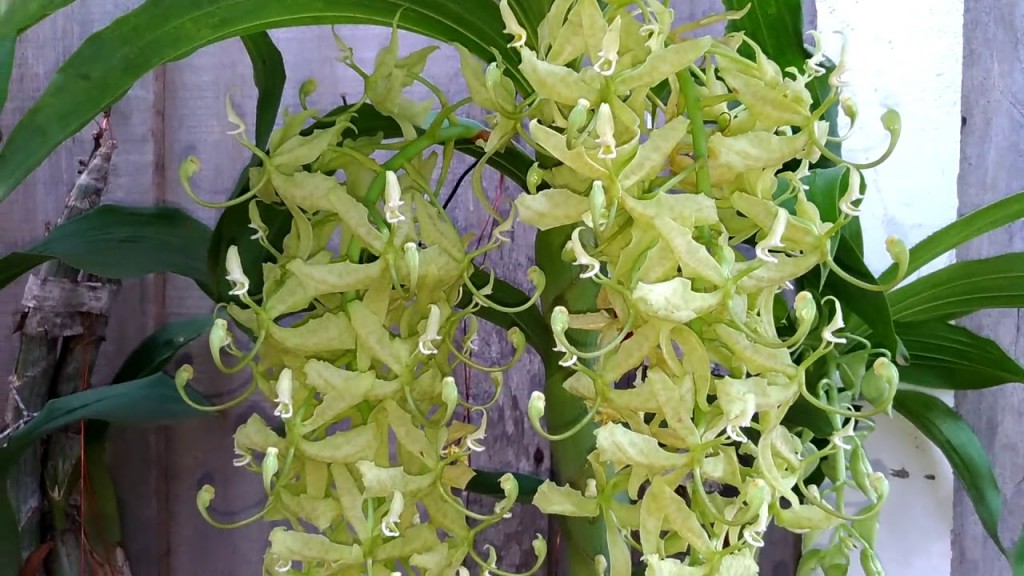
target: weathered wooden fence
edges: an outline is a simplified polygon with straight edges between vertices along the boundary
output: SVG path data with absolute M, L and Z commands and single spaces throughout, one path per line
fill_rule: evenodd
M 233 467 L 231 433 L 252 411 L 266 408 L 254 402 L 218 417 L 160 429 L 119 431 L 112 452 L 123 517 L 126 548 L 136 575 L 246 575 L 259 573 L 267 529 L 258 525 L 226 533 L 208 526 L 195 511 L 194 492 L 206 482 L 217 487 L 216 511 L 241 518 L 261 507 L 263 493 L 258 479 Z M 168 204 L 182 206 L 212 225 L 217 214 L 190 203 L 178 184 L 178 165 L 188 154 L 200 157 L 205 169 L 193 180 L 201 196 L 220 197 L 230 188 L 249 154 L 225 134 L 224 94 L 230 92 L 242 116 L 250 118 L 255 97 L 249 62 L 239 41 L 221 43 L 146 76 L 113 110 L 112 127 L 119 144 L 105 202 L 137 205 Z M 961 179 L 963 210 L 971 209 L 1020 186 L 1009 167 L 1019 165 L 1024 144 L 1024 121 L 1019 106 L 988 98 L 991 92 L 1006 94 L 1024 85 L 1020 56 L 1024 9 L 1012 0 L 983 0 L 968 4 L 966 34 L 964 169 Z M 91 33 L 136 4 L 139 0 L 81 0 L 31 31 L 19 44 L 11 97 L 0 123 L 7 131 L 46 85 L 59 64 Z M 211 304 L 188 280 L 157 276 L 126 283 L 120 292 L 93 382 L 104 383 L 142 337 L 167 321 L 211 310 Z M 7 251 L 36 240 L 59 215 L 80 159 L 92 148 L 87 131 L 62 146 L 0 209 L 0 249 Z M 541 386 L 542 373 L 536 359 L 528 358 L 511 376 L 505 395 L 489 423 L 488 445 L 493 448 L 473 457 L 474 466 L 547 474 L 548 450 L 526 423 L 526 403 L 531 391 Z M 342 97 L 357 98 L 363 88 L 358 78 L 334 62 L 335 47 L 328 29 L 286 29 L 272 33 L 285 55 L 289 76 L 286 103 L 295 109 L 299 83 L 315 76 L 320 87 L 312 105 L 333 107 Z M 1003 486 L 1016 505 L 1013 517 L 1018 522 L 1024 509 L 1018 419 L 1023 398 L 1017 389 L 956 399 L 975 420 L 997 463 Z M 958 495 L 953 574 L 1003 574 L 1004 564 L 996 562 L 965 498 Z M 522 506 L 512 518 L 487 534 L 510 566 L 531 562 L 533 533 L 552 534 L 543 516 Z M 532 254 L 532 234 L 517 228 L 515 247 L 491 262 L 502 276 L 521 283 Z M 774 534 L 761 562 L 768 576 L 791 576 L 798 547 L 791 537 Z M 235 388 L 238 382 L 220 376 L 207 358 L 206 344 L 198 344 L 188 359 L 196 364 L 197 382 L 205 392 L 218 393 Z M 343 30 L 359 61 L 371 66 L 374 54 L 387 40 L 386 29 L 354 28 Z M 463 84 L 451 50 L 444 49 L 433 57 L 425 75 L 461 96 Z M 1017 315 L 1000 314 L 975 320 L 1019 356 Z M 461 229 L 478 232 L 486 219 L 467 194 L 452 205 Z M 719 0 L 674 0 L 679 17 L 686 18 L 720 10 Z M 0 335 L 0 374 L 10 374 L 17 352 L 16 335 Z M 11 319 L 21 310 L 21 283 L 0 292 L 0 310 Z M 963 251 L 962 258 L 1008 248 L 998 242 L 974 244 Z M 492 176 L 488 188 L 507 199 L 518 191 Z M 1019 225 L 999 237 L 1020 249 Z M 403 51 L 422 45 L 423 40 L 403 34 Z M 502 355 L 501 346 L 492 344 L 481 352 Z M 1005 40 L 993 51 L 993 39 Z

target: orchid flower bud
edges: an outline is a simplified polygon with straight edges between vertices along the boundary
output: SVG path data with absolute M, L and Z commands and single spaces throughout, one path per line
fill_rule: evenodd
M 608 214 L 606 203 L 606 199 L 603 182 L 597 180 L 592 183 L 590 198 L 590 211 L 592 228 L 599 230 L 604 228 L 607 222 Z
M 255 199 L 248 204 L 248 211 L 250 222 L 251 223 L 247 226 L 256 232 L 249 239 L 264 241 L 266 240 L 269 234 L 269 228 L 263 223 L 257 202 Z
M 394 490 L 392 500 L 388 512 L 381 523 L 381 531 L 384 536 L 389 537 L 396 537 L 400 535 L 399 525 L 401 521 L 401 515 L 404 510 L 404 497 L 400 491 Z
M 236 112 L 234 108 L 229 93 L 226 97 L 226 114 L 230 123 L 237 127 L 234 129 L 225 133 L 229 135 L 237 135 L 244 134 L 247 128 L 245 123 Z
M 175 372 L 175 381 L 176 387 L 180 390 L 184 389 L 187 384 L 191 381 L 194 375 L 194 370 L 192 366 L 188 364 L 184 364 Z
M 776 257 L 769 253 L 769 250 L 775 250 L 784 248 L 782 237 L 785 231 L 789 214 L 785 209 L 779 208 L 768 235 L 754 247 L 757 258 L 763 261 L 771 263 L 777 263 L 778 261 Z
M 860 171 L 853 167 L 849 167 L 849 183 L 846 192 L 839 202 L 839 207 L 842 212 L 852 217 L 860 216 L 861 210 L 859 203 L 864 197 L 861 191 L 861 176 Z M 858 202 L 858 205 L 854 206 L 854 202 Z
M 841 306 L 837 299 L 829 297 L 835 302 L 836 312 L 834 317 L 822 331 L 822 340 L 835 344 L 844 344 L 848 341 L 844 338 L 835 336 L 835 332 L 845 327 Z
M 480 409 L 481 415 L 481 422 L 478 428 L 465 437 L 465 447 L 474 452 L 481 452 L 486 449 L 477 441 L 482 440 L 486 437 L 487 419 L 487 411 Z
M 848 40 L 845 35 L 840 31 L 835 32 L 840 35 L 843 39 L 841 54 L 840 59 L 832 73 L 829 77 L 829 85 L 834 88 L 840 88 L 848 86 L 849 82 L 842 76 L 848 72 Z
M 547 551 L 547 543 L 541 534 L 537 533 L 532 543 L 532 547 L 536 557 L 542 559 L 546 557 Z
M 586 127 L 588 120 L 588 114 L 592 104 L 584 98 L 580 98 L 575 106 L 570 113 L 567 120 L 566 135 L 566 147 L 573 150 L 578 144 L 578 138 L 582 130 Z
M 458 405 L 459 395 L 458 388 L 455 380 L 452 376 L 447 376 L 442 379 L 441 388 L 441 399 L 445 406 L 445 416 L 441 422 L 447 423 L 451 418 Z
M 405 216 L 398 209 L 405 203 L 401 200 L 401 189 L 397 174 L 392 171 L 386 171 L 385 176 L 386 181 L 385 190 L 385 220 L 393 224 L 405 220 Z
M 215 497 L 215 488 L 207 483 L 197 492 L 196 498 L 196 502 L 198 509 L 205 512 L 209 507 Z
M 236 457 L 233 460 L 233 466 L 238 467 L 243 467 L 248 465 L 252 460 L 252 454 L 247 450 L 240 448 L 236 437 L 234 444 L 234 453 Z
M 504 32 L 513 36 L 513 40 L 508 47 L 519 48 L 524 47 L 527 39 L 527 32 L 518 22 L 507 0 L 501 0 L 499 5 L 501 16 L 505 25 Z
M 424 332 L 419 339 L 418 348 L 421 354 L 428 355 L 437 354 L 438 350 L 433 343 L 441 339 L 439 334 L 441 319 L 441 309 L 436 305 L 432 303 L 429 307 L 428 316 Z
M 585 483 L 585 488 L 583 493 L 586 498 L 597 498 L 598 495 L 598 491 L 596 479 L 592 478 L 588 478 Z
M 293 376 L 291 368 L 283 368 L 280 373 L 275 386 L 277 396 L 274 401 L 278 403 L 273 415 L 279 416 L 284 420 L 292 417 L 294 412 L 293 397 Z
M 541 420 L 544 415 L 546 407 L 546 398 L 543 392 L 534 390 L 531 394 L 528 404 L 528 415 L 530 423 L 537 429 L 541 429 Z
M 614 118 L 610 106 L 606 103 L 602 103 L 599 107 L 596 116 L 596 131 L 598 136 L 596 140 L 599 147 L 598 158 L 603 159 L 611 159 L 615 158 L 617 154 L 615 136 L 615 127 Z
M 606 576 L 608 569 L 608 562 L 605 556 L 599 553 L 594 559 L 594 564 L 596 572 L 599 576 Z
M 409 242 L 404 245 L 404 258 L 409 274 L 409 288 L 411 292 L 415 292 L 417 287 L 419 275 L 419 254 L 418 245 L 414 242 Z
M 848 94 L 843 93 L 840 97 L 840 106 L 843 113 L 850 121 L 851 123 L 855 123 L 858 115 L 858 108 L 854 99 Z
M 221 350 L 231 343 L 231 334 L 229 333 L 227 321 L 222 318 L 217 318 L 211 327 L 209 339 L 209 345 L 212 356 L 219 356 Z
M 263 485 L 267 494 L 272 493 L 272 488 L 273 480 L 279 469 L 279 458 L 278 460 L 279 450 L 272 446 L 267 448 L 261 465 Z
M 897 266 L 899 273 L 897 277 L 900 281 L 905 277 L 910 261 L 910 254 L 903 240 L 895 236 L 889 236 L 885 241 L 885 248 L 890 257 Z
M 537 194 L 539 187 L 543 181 L 543 171 L 538 163 L 534 163 L 527 172 L 527 187 L 530 194 Z
M 307 99 L 317 90 L 318 86 L 317 82 L 315 78 L 309 78 L 300 85 L 299 94 L 299 99 L 300 105 L 303 109 L 307 109 Z
M 871 369 L 866 372 L 861 380 L 861 396 L 878 409 L 885 407 L 891 410 L 891 400 L 895 390 L 899 383 L 899 373 L 895 365 L 887 357 L 880 357 L 873 364 Z
M 593 277 L 598 274 L 601 265 L 599 261 L 589 255 L 583 247 L 579 237 L 582 227 L 575 229 L 572 234 L 571 243 L 576 260 L 573 264 L 588 267 L 580 274 L 580 278 L 584 279 Z
M 243 270 L 237 245 L 233 245 L 228 248 L 226 256 L 226 267 L 228 274 L 226 278 L 233 286 L 229 294 L 235 296 L 247 294 L 250 283 Z
M 813 296 L 808 291 L 802 291 L 796 295 L 794 302 L 794 308 L 796 317 L 800 325 L 804 325 L 811 324 L 816 317 L 817 309 Z
M 618 53 L 620 44 L 621 18 L 617 16 L 607 30 L 602 42 L 602 48 L 597 55 L 599 59 L 594 65 L 594 69 L 604 76 L 611 76 L 615 72 L 619 55 Z

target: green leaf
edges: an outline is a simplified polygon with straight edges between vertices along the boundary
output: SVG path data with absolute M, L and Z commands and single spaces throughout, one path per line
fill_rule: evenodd
M 255 145 L 260 148 L 266 147 L 280 111 L 282 96 L 286 81 L 286 73 L 283 57 L 267 32 L 259 32 L 240 37 L 252 64 L 254 83 L 258 92 L 255 128 Z
M 0 572 L 7 574 L 17 574 L 22 562 L 20 546 L 20 538 L 17 517 L 8 495 L 8 482 L 5 474 L 0 474 Z
M 466 491 L 482 495 L 494 496 L 500 498 L 504 497 L 504 492 L 500 485 L 500 479 L 506 472 L 493 472 L 474 469 L 474 475 L 466 485 Z M 530 502 L 540 486 L 544 482 L 543 478 L 519 473 L 511 472 L 518 484 L 519 491 L 517 502 L 526 503 Z
M 940 399 L 922 392 L 901 390 L 895 395 L 894 408 L 939 448 L 950 464 L 955 475 L 966 491 L 985 530 L 1001 552 L 1005 555 L 1006 551 L 1000 539 L 998 531 L 1002 507 L 1002 496 L 989 459 L 980 441 L 973 430 L 961 416 Z
M 899 358 L 905 357 L 905 351 L 897 336 L 893 326 L 894 314 L 890 307 L 890 298 L 883 292 L 864 289 L 848 282 L 833 273 L 828 273 L 824 283 L 823 294 L 835 296 L 842 304 L 845 311 L 853 312 L 872 332 L 872 342 L 888 350 Z M 877 281 L 864 262 L 863 256 L 848 237 L 840 234 L 834 260 L 837 265 L 852 276 L 865 283 L 877 285 Z
M 1024 576 L 1024 529 L 1018 539 L 1014 548 L 1011 562 L 1012 566 L 1013 576 Z
M 1001 227 L 1012 223 L 1024 217 L 1024 192 L 1019 192 L 967 214 L 932 234 L 911 248 L 908 275 L 912 274 L 944 254 L 975 238 Z M 894 263 L 879 277 L 882 282 L 887 283 L 895 279 L 897 274 L 897 267 Z
M 214 317 L 210 315 L 199 315 L 168 323 L 156 330 L 134 349 L 120 367 L 111 383 L 116 384 L 144 378 L 158 373 L 179 351 L 211 328 Z
M 351 24 L 392 25 L 399 13 L 398 27 L 446 42 L 458 43 L 488 62 L 498 55 L 515 74 L 518 54 L 508 47 L 497 2 L 478 2 L 468 11 L 463 0 L 292 0 L 288 2 L 268 2 L 264 0 L 149 0 L 88 38 L 57 72 L 46 90 L 15 127 L 0 155 L 0 202 L 8 196 L 58 145 L 88 124 L 97 114 L 122 97 L 138 79 L 161 64 L 186 57 L 201 48 L 228 38 L 276 28 L 322 24 Z M 519 75 L 515 79 L 524 92 L 528 84 Z
M 134 425 L 156 425 L 204 415 L 187 405 L 180 396 L 172 379 L 164 374 L 157 374 L 146 378 L 113 386 L 90 389 L 49 401 L 27 424 L 8 437 L 6 445 L 0 447 L 0 573 L 15 574 L 21 565 L 21 555 L 18 525 L 7 494 L 7 475 L 18 462 L 23 452 L 48 434 L 79 420 L 98 420 L 111 423 Z M 191 399 L 199 405 L 208 405 L 207 401 L 191 390 L 187 390 Z M 103 490 L 103 478 L 89 476 L 100 483 Z M 105 517 L 109 518 L 109 508 Z
M 938 320 L 954 320 L 980 310 L 988 309 L 1024 307 L 1024 252 L 1016 252 L 983 259 L 955 263 L 919 279 L 890 293 L 893 319 L 901 321 Z
M 0 37 L 13 37 L 19 35 L 44 19 L 61 9 L 73 3 L 76 0 L 0 0 Z
M 4 108 L 8 97 L 10 81 L 13 71 L 13 67 L 16 48 L 17 38 L 12 36 L 0 36 L 0 113 Z M 0 142 L 3 142 L 3 135 L 0 131 Z
M 138 277 L 153 273 L 168 272 L 191 278 L 203 288 L 207 282 L 204 258 L 210 235 L 209 228 L 180 209 L 169 207 L 140 208 L 115 205 L 102 205 L 85 214 L 56 227 L 41 241 L 24 250 L 11 253 L 0 259 L 0 289 L 43 263 L 55 258 L 83 271 L 103 277 L 119 279 Z
M 130 425 L 156 425 L 196 417 L 204 414 L 186 404 L 179 394 L 173 379 L 163 373 L 116 385 L 90 389 L 48 401 L 41 411 L 27 424 L 9 436 L 7 444 L 0 449 L 0 474 L 6 473 L 17 460 L 22 452 L 46 435 L 67 425 L 82 420 L 99 420 L 111 423 Z M 208 404 L 201 396 L 190 390 L 190 398 L 199 405 Z
M 940 389 L 967 390 L 986 388 L 1012 382 L 1024 382 L 1024 369 L 995 342 L 965 328 L 937 320 L 916 322 L 897 322 L 895 327 L 911 358 L 909 365 L 899 368 L 901 382 Z

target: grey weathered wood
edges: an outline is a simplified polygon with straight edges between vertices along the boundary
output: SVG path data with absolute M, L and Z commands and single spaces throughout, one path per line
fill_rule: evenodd
M 1018 168 L 1024 159 L 1024 71 L 1021 48 L 1024 44 L 1024 5 L 1013 0 L 982 0 L 965 3 L 961 160 L 959 178 L 959 212 L 964 214 L 1024 188 L 1024 180 Z M 1024 516 L 1024 454 L 1019 445 L 1024 429 L 1020 421 L 1024 408 L 1024 390 L 1017 384 L 991 390 L 956 393 L 956 407 L 974 428 L 991 457 L 999 484 L 1006 498 L 1000 532 L 1005 543 L 1012 544 L 1019 535 Z M 984 532 L 962 487 L 958 483 L 954 496 L 954 518 L 952 576 L 1011 574 L 1007 564 Z M 1012 357 L 1024 359 L 1021 335 L 1021 317 L 1018 310 L 1000 310 L 976 314 L 964 321 L 964 325 L 996 340 Z M 1024 224 L 1018 222 L 957 249 L 957 260 L 971 260 L 1024 249 Z

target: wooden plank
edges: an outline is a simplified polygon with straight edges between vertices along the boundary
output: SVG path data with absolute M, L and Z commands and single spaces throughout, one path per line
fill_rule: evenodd
M 1024 69 L 1021 65 L 1020 47 L 1024 34 L 1024 6 L 1013 0 L 980 0 L 965 3 L 961 158 L 959 178 L 959 212 L 963 214 L 1020 190 L 1021 180 L 1018 169 L 1024 144 Z M 1001 528 L 1002 537 L 1009 546 L 1017 539 L 1024 519 L 1024 453 L 1019 448 L 1024 427 L 1019 416 L 1024 410 L 1024 388 L 1011 385 L 991 390 L 956 393 L 956 407 L 974 428 L 992 459 L 998 481 L 1006 497 Z M 954 519 L 952 565 L 952 576 L 981 574 L 997 576 L 1011 573 L 1006 563 L 984 532 L 962 487 L 957 483 L 954 495 Z M 1024 357 L 1020 310 L 1000 310 L 976 314 L 964 321 L 964 325 L 994 339 L 1011 355 L 1021 361 Z M 1007 252 L 1024 250 L 1024 224 L 1018 222 L 957 249 L 957 261 L 976 259 Z
M 15 122 L 43 90 L 57 68 L 87 36 L 136 4 L 139 0 L 114 0 L 107 2 L 77 3 L 37 26 L 19 40 L 10 99 L 0 119 L 3 132 L 9 133 Z M 62 208 L 63 198 L 75 178 L 79 160 L 91 151 L 90 126 L 60 147 L 0 208 L 0 250 L 5 251 L 24 246 L 40 238 L 47 223 L 54 223 Z M 151 76 L 141 80 L 113 110 L 112 125 L 121 146 L 111 170 L 106 201 L 144 205 L 153 203 L 148 180 L 151 173 L 154 135 L 151 122 L 155 82 Z M 152 327 L 150 311 L 154 308 L 153 280 L 125 282 L 118 296 L 93 380 L 95 385 L 107 381 L 130 350 Z M 124 435 L 114 442 L 114 451 L 124 453 L 134 475 L 127 484 L 118 476 L 119 498 L 126 513 L 124 524 L 125 532 L 133 535 L 128 544 L 130 556 L 145 559 L 147 546 L 158 539 L 147 537 L 161 521 L 149 514 L 153 507 L 146 501 L 157 481 L 147 456 L 148 448 L 136 449 L 130 447 L 140 436 Z M 20 309 L 23 280 L 0 293 L 0 318 L 4 319 L 0 339 L 0 375 L 10 375 L 17 349 L 7 323 Z M 6 404 L 6 386 L 0 385 L 0 404 Z

